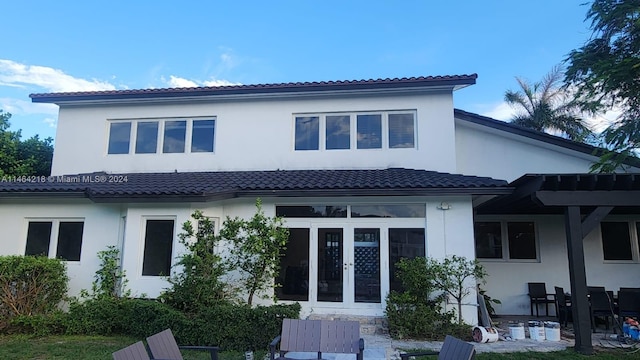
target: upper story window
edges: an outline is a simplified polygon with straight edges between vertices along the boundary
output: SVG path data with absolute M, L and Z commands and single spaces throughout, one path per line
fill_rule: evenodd
M 295 117 L 295 135 L 296 133 L 295 146 L 295 150 L 318 150 L 319 144 L 319 117 Z
M 28 225 L 25 255 L 40 255 L 58 258 L 68 261 L 80 261 L 84 224 L 84 220 L 39 220 L 35 221 L 29 221 Z
M 215 119 L 208 118 L 206 119 L 183 119 L 143 120 L 115 120 L 110 123 L 109 132 L 108 154 L 128 154 L 132 152 L 136 154 L 174 153 L 197 152 L 214 152 Z M 130 146 L 131 142 L 135 146 Z
M 156 153 L 157 149 L 158 137 L 158 122 L 154 121 L 146 122 L 147 121 L 142 121 L 137 123 L 137 129 L 136 144 L 135 153 Z
M 535 223 L 530 221 L 476 221 L 474 225 L 476 257 L 480 259 L 497 259 L 520 260 L 537 260 L 538 256 Z
M 350 116 L 346 115 L 341 115 L 339 116 L 326 116 L 326 149 L 330 150 L 337 149 L 350 149 Z
M 379 114 L 367 114 L 363 115 L 357 115 L 357 149 L 377 149 L 382 148 L 382 116 Z
M 215 120 L 194 120 L 193 125 L 191 145 L 191 152 L 213 152 L 214 146 Z
M 416 130 L 416 118 L 415 111 L 386 111 L 382 112 L 374 112 L 342 114 L 320 114 L 300 115 L 294 116 L 295 138 L 295 150 L 340 150 L 353 149 L 415 148 Z
M 110 130 L 108 150 L 108 154 L 129 154 L 129 147 L 131 128 L 131 122 L 112 122 L 110 125 Z

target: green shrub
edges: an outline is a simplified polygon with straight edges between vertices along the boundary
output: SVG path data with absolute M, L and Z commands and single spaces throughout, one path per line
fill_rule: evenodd
M 60 260 L 43 257 L 25 256 L 0 256 L 0 329 L 9 325 L 9 321 L 16 316 L 25 315 L 43 315 L 53 313 L 66 297 L 68 277 L 66 271 L 66 264 Z
M 4 330 L 8 334 L 30 334 L 40 336 L 59 335 L 65 333 L 65 327 L 66 314 L 60 310 L 48 314 L 28 315 L 19 315 L 10 320 L 9 326 Z
M 437 292 L 436 281 L 437 275 L 434 268 L 428 266 L 427 258 L 423 257 L 418 257 L 411 259 L 402 258 L 396 265 L 398 278 L 402 284 L 403 292 L 407 294 L 413 298 L 415 302 L 431 306 L 438 306 L 444 298 L 444 295 Z
M 390 337 L 401 339 L 406 338 L 428 340 L 443 340 L 447 333 L 447 329 L 454 321 L 456 315 L 452 312 L 444 312 L 440 306 L 429 304 L 425 302 L 418 302 L 415 297 L 408 293 L 402 293 L 391 291 L 387 297 L 387 303 L 385 312 L 388 322 Z
M 109 335 L 122 333 L 122 323 L 126 321 L 121 306 L 121 299 L 103 297 L 105 298 L 88 299 L 82 302 L 72 302 L 65 320 L 66 332 L 70 334 L 103 335 Z
M 166 304 L 154 300 L 138 299 L 121 299 L 122 318 L 127 320 L 121 324 L 122 329 L 121 334 L 128 335 L 137 338 L 143 338 L 169 328 L 176 332 L 183 328 L 187 328 L 193 325 L 185 313 L 179 311 Z
M 96 271 L 92 285 L 91 293 L 83 289 L 80 295 L 85 298 L 99 298 L 108 297 L 112 298 L 123 297 L 130 297 L 132 292 L 125 287 L 128 282 L 126 278 L 126 273 L 120 266 L 120 250 L 113 246 L 108 246 L 106 250 L 100 251 L 96 254 L 101 262 L 99 269 Z
M 228 270 L 228 266 L 214 250 L 222 239 L 215 235 L 214 223 L 197 209 L 191 216 L 197 227 L 193 226 L 191 221 L 184 222 L 182 226 L 183 232 L 178 235 L 180 243 L 188 250 L 180 256 L 178 262 L 174 265 L 177 269 L 169 280 L 171 287 L 160 295 L 161 300 L 181 311 L 190 312 L 197 312 L 200 307 L 214 306 L 228 297 L 228 286 L 220 279 Z
M 292 305 L 279 305 L 251 307 L 247 305 L 236 305 L 224 304 L 208 308 L 204 308 L 192 318 L 192 324 L 190 328 L 178 330 L 174 333 L 181 343 L 193 345 L 217 345 L 226 350 L 233 350 L 244 351 L 248 349 L 255 350 L 265 349 L 274 337 L 280 334 L 283 318 L 299 318 L 300 305 L 296 303 Z
M 438 277 L 442 275 L 436 263 L 424 257 L 418 257 L 411 259 L 402 259 L 397 265 L 398 270 L 397 275 L 403 286 L 403 292 L 391 291 L 387 297 L 385 315 L 387 317 L 390 335 L 395 338 L 406 338 L 428 340 L 443 340 L 447 334 L 455 335 L 465 338 L 470 338 L 471 332 L 470 326 L 463 324 L 456 324 L 454 311 L 446 311 L 443 306 L 444 294 L 438 286 Z
M 283 318 L 299 318 L 300 304 L 263 306 L 251 307 L 247 305 L 235 305 L 224 303 L 206 308 L 201 308 L 200 312 L 187 314 L 179 311 L 166 304 L 154 300 L 102 297 L 79 302 L 73 302 L 67 313 L 57 312 L 39 316 L 21 316 L 16 318 L 4 332 L 15 334 L 19 333 L 35 335 L 63 334 L 72 335 L 123 335 L 142 339 L 168 328 L 172 330 L 178 342 L 183 345 L 212 345 L 219 346 L 226 350 L 244 351 L 248 349 L 257 350 L 267 350 L 268 345 L 280 332 Z

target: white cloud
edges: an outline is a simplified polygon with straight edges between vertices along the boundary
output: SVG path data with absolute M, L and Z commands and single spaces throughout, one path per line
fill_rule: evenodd
M 171 75 L 169 81 L 166 83 L 168 83 L 170 87 L 198 87 L 198 85 L 196 82 L 186 79 L 178 77 Z
M 164 78 L 161 80 L 168 84 L 168 86 L 181 88 L 182 87 L 194 87 L 205 86 L 212 87 L 223 86 L 227 86 L 242 85 L 239 83 L 234 83 L 227 80 L 214 79 L 201 81 L 202 80 L 192 80 L 179 77 L 171 75 L 168 81 Z
M 507 122 L 511 120 L 515 114 L 515 112 L 513 108 L 505 102 L 503 102 L 496 105 L 492 105 L 492 106 L 489 110 L 481 112 L 481 115 L 493 118 L 498 120 L 507 121 Z
M 42 114 L 57 115 L 58 111 L 58 106 L 54 104 L 38 103 L 33 103 L 29 101 L 22 100 L 11 98 L 0 98 L 0 108 L 9 113 L 13 115 L 21 115 Z
M 43 121 L 43 123 L 47 124 L 48 126 L 52 128 L 56 128 L 57 124 L 57 120 L 54 118 L 45 118 Z
M 237 83 L 231 82 L 227 80 L 220 80 L 215 79 L 211 80 L 205 81 L 203 83 L 204 86 L 209 86 L 213 87 L 218 86 L 231 86 L 242 85 L 241 83 Z
M 116 90 L 115 86 L 107 82 L 94 79 L 88 80 L 73 77 L 60 70 L 49 67 L 33 65 L 27 65 L 4 59 L 0 59 L 0 84 L 7 86 L 24 87 L 36 86 L 42 88 L 47 92 L 66 92 L 85 91 Z
M 614 123 L 616 119 L 620 116 L 622 112 L 618 109 L 614 109 L 610 110 L 603 114 L 589 117 L 585 119 L 587 124 L 591 127 L 594 132 L 599 133 L 606 129 L 610 125 Z

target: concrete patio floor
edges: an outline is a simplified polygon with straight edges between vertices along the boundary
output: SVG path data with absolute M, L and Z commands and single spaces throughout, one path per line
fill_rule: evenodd
M 566 328 L 561 328 L 560 335 L 560 341 L 534 340 L 530 338 L 527 326 L 529 320 L 550 321 L 557 322 L 557 318 L 553 317 L 507 316 L 491 318 L 498 332 L 499 336 L 498 341 L 489 343 L 473 343 L 478 353 L 489 352 L 503 353 L 512 352 L 543 352 L 560 351 L 575 346 L 573 328 L 570 322 Z M 399 353 L 412 349 L 432 349 L 437 350 L 442 346 L 442 342 L 419 341 L 413 340 L 400 340 L 392 339 L 387 335 L 379 335 L 363 335 L 365 342 L 365 351 L 364 356 L 365 360 L 399 359 Z M 628 342 L 622 342 L 612 337 L 613 333 L 612 329 L 606 330 L 604 325 L 599 325 L 592 337 L 593 348 L 622 348 L 639 347 L 640 343 L 629 344 Z M 510 321 L 522 322 L 525 326 L 526 339 L 521 340 L 510 340 L 510 333 L 508 325 Z M 342 360 L 341 356 L 336 356 L 335 360 Z
M 570 322 L 567 327 L 560 330 L 560 341 L 536 340 L 530 338 L 527 326 L 529 320 L 548 321 L 558 322 L 556 317 L 503 316 L 491 318 L 498 332 L 499 336 L 497 341 L 488 343 L 473 343 L 478 353 L 543 352 L 561 351 L 569 348 L 573 348 L 575 344 L 572 324 Z M 401 352 L 418 349 L 426 349 L 439 350 L 443 342 L 431 341 L 405 340 L 392 339 L 388 334 L 374 334 L 366 332 L 360 332 L 365 342 L 364 360 L 399 360 Z M 592 336 L 592 343 L 595 348 L 621 348 L 640 347 L 640 343 L 636 342 L 632 344 L 621 342 L 612 337 L 613 333 L 612 329 L 606 330 L 604 325 L 600 325 Z M 511 321 L 522 322 L 525 327 L 525 339 L 519 340 L 509 340 L 510 331 L 508 326 Z M 323 353 L 323 359 L 332 360 L 354 360 L 356 355 L 335 354 Z M 317 359 L 317 353 L 290 353 L 291 357 L 301 359 Z

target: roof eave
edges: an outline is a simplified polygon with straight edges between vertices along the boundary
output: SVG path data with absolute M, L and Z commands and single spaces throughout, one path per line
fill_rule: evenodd
M 144 91 L 122 91 L 33 94 L 29 95 L 33 103 L 51 103 L 61 105 L 142 102 L 158 102 L 179 101 L 244 100 L 311 97 L 330 97 L 350 95 L 400 94 L 451 91 L 453 91 L 475 84 L 476 75 L 455 78 L 429 79 L 418 81 L 394 82 L 374 82 L 298 85 L 275 87 L 241 87 L 163 89 Z
M 96 203 L 140 203 L 169 202 L 174 203 L 218 201 L 243 197 L 309 197 L 313 198 L 326 197 L 355 197 L 378 196 L 446 196 L 475 195 L 502 195 L 511 193 L 512 187 L 482 187 L 480 188 L 427 188 L 405 189 L 330 189 L 308 190 L 288 190 L 272 189 L 227 191 L 212 193 L 182 194 L 88 194 L 84 192 L 49 192 L 45 191 L 31 192 L 0 193 L 0 197 L 6 199 L 55 197 L 56 198 L 87 198 Z

